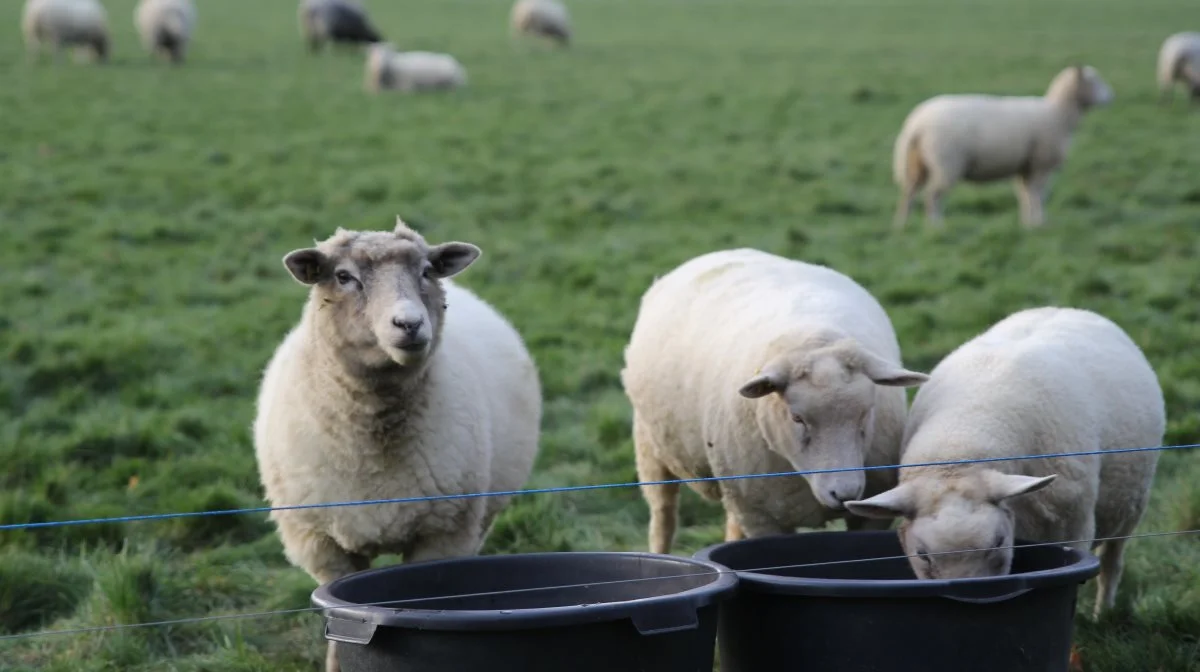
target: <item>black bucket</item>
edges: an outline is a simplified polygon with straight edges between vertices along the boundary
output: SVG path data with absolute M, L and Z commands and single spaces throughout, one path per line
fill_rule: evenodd
M 740 580 L 736 597 L 721 603 L 718 636 L 721 672 L 1067 672 L 1078 586 L 1099 572 L 1097 557 L 1058 545 L 1015 547 L 1011 575 L 946 581 L 916 579 L 903 551 L 895 531 L 831 531 L 764 537 L 715 545 L 699 551 L 694 557 L 715 562 L 737 572 Z M 890 558 L 840 564 L 845 560 Z
M 737 585 L 736 575 L 708 562 L 663 555 L 614 552 L 566 552 L 468 557 L 400 565 L 354 573 L 321 586 L 311 595 L 314 606 L 325 608 L 325 637 L 334 642 L 343 672 L 638 672 L 712 672 L 719 600 L 731 596 Z M 405 601 L 400 604 L 371 606 L 390 601 Z

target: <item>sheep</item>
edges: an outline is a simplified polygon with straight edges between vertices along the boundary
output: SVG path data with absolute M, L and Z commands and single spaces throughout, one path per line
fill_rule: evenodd
M 1166 428 L 1164 398 L 1154 370 L 1134 341 L 1117 324 L 1094 312 L 1074 308 L 1042 307 L 1016 312 L 953 351 L 938 364 L 913 401 L 903 440 L 901 465 L 1159 446 Z M 1065 542 L 1084 552 L 1102 545 L 1095 615 L 1113 606 L 1123 566 L 1125 539 L 1102 539 L 1131 535 L 1146 510 L 1159 452 L 1143 452 L 1011 460 L 959 465 L 903 468 L 896 487 L 866 500 L 847 502 L 846 507 L 857 515 L 903 519 L 897 533 L 916 575 L 924 580 L 1004 575 L 1011 571 L 1013 538 L 1037 542 Z
M 1182 81 L 1189 89 L 1192 102 L 1200 102 L 1200 32 L 1181 32 L 1172 35 L 1165 39 L 1160 49 L 1157 64 L 1157 81 L 1160 92 L 1160 103 L 1167 103 L 1173 101 L 1175 84 Z
M 192 0 L 140 0 L 135 11 L 134 23 L 145 49 L 154 54 L 163 54 L 174 64 L 182 63 L 195 26 L 196 18 L 196 10 Z
M 367 92 L 374 93 L 389 90 L 404 92 L 414 92 L 456 89 L 467 85 L 466 69 L 451 55 L 421 51 L 397 52 L 391 43 L 382 42 L 372 45 L 368 50 L 365 68 L 364 87 Z
M 981 183 L 1014 177 L 1021 219 L 1025 227 L 1038 227 L 1044 223 L 1043 205 L 1049 180 L 1064 162 L 1074 133 L 1084 114 L 1094 107 L 1108 105 L 1115 95 L 1093 66 L 1075 65 L 1058 72 L 1044 96 L 1000 96 L 976 94 L 944 94 L 923 101 L 908 114 L 894 143 L 893 177 L 901 192 L 892 225 L 898 230 L 904 228 L 915 193 L 923 187 L 927 222 L 938 229 L 943 225 L 941 202 L 950 188 L 959 181 Z
M 285 337 L 265 368 L 257 401 L 253 432 L 257 462 L 266 499 L 274 506 L 517 490 L 527 480 L 537 453 L 542 401 L 537 369 L 515 328 L 490 305 L 450 280 L 480 257 L 480 248 L 460 241 L 430 245 L 398 217 L 394 232 L 338 230 L 315 247 L 290 251 L 282 261 L 295 280 L 311 288 L 299 322 Z M 476 554 L 510 495 L 396 504 L 278 510 L 271 513 L 288 560 L 321 584 L 367 567 L 381 553 L 403 553 L 405 563 Z M 333 644 L 328 646 L 327 671 L 339 668 Z
M 107 63 L 110 41 L 107 13 L 98 0 L 27 0 L 23 11 L 22 28 L 28 56 L 32 63 L 38 60 L 44 45 L 48 45 L 52 51 L 54 61 L 58 62 L 62 48 L 86 47 L 92 52 L 97 62 Z
M 851 471 L 804 475 L 804 481 L 780 477 L 699 482 L 689 484 L 701 497 L 722 503 L 726 511 L 726 540 L 792 532 L 797 527 L 818 527 L 846 515 L 842 502 L 860 498 L 864 492 L 881 492 L 895 482 L 894 470 L 860 470 L 865 465 L 895 465 L 907 407 L 904 388 L 919 385 L 927 376 L 903 368 L 894 330 L 882 306 L 854 280 L 832 269 L 744 248 L 712 252 L 693 258 L 652 283 L 643 296 L 619 377 L 633 409 L 632 433 L 642 494 L 650 507 L 649 548 L 654 553 L 669 553 L 677 525 L 679 484 L 644 485 L 653 481 L 776 472 L 845 468 Z M 878 522 L 852 517 L 846 521 L 851 530 L 878 527 Z
M 378 43 L 384 39 L 380 33 L 372 24 L 363 5 L 357 0 L 302 0 L 299 6 L 299 20 L 302 34 L 307 41 L 311 52 L 316 53 L 327 43 L 355 45 Z
M 557 0 L 519 0 L 511 7 L 510 24 L 514 37 L 518 37 L 522 34 L 538 36 L 550 39 L 560 46 L 565 47 L 569 46 L 571 38 L 570 18 L 566 7 Z

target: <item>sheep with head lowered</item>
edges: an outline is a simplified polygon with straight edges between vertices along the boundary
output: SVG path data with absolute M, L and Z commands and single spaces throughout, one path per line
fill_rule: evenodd
M 1173 100 L 1176 83 L 1182 83 L 1188 88 L 1192 102 L 1200 102 L 1200 32 L 1180 32 L 1167 37 L 1162 44 L 1159 52 L 1156 73 L 1157 82 L 1160 92 L 1160 102 L 1165 103 Z
M 1031 542 L 1066 542 L 1086 553 L 1104 539 L 1131 535 L 1147 507 L 1159 451 L 1035 457 L 1049 455 L 1159 446 L 1165 430 L 1164 397 L 1153 368 L 1133 340 L 1114 322 L 1089 310 L 1043 307 L 1016 312 L 956 349 L 932 370 L 930 380 L 918 391 L 909 414 L 900 464 L 1033 456 L 1028 459 L 902 468 L 898 486 L 866 500 L 847 502 L 851 511 L 864 516 L 903 518 L 898 533 L 913 570 L 922 579 L 947 579 L 1003 575 L 1011 570 L 1014 537 Z M 1115 538 L 1102 542 L 1096 614 L 1113 606 L 1123 566 L 1125 539 Z
M 192 0 L 140 0 L 135 11 L 134 22 L 145 49 L 154 55 L 163 54 L 171 63 L 178 64 L 183 62 L 188 45 L 191 40 L 196 21 L 196 10 Z
M 97 62 L 108 62 L 110 39 L 106 10 L 98 0 L 27 0 L 23 10 L 22 29 L 30 61 L 37 61 L 44 47 L 49 47 L 56 62 L 64 48 L 82 47 L 90 50 Z
M 524 34 L 546 38 L 563 47 L 569 46 L 571 39 L 571 30 L 569 13 L 564 5 L 557 0 L 519 0 L 513 5 L 510 15 L 510 26 L 514 37 Z
M 397 52 L 392 44 L 384 42 L 372 45 L 368 50 L 365 66 L 364 89 L 370 93 L 393 91 L 408 93 L 457 89 L 466 86 L 467 76 L 464 67 L 452 55 L 422 51 Z
M 311 288 L 299 324 L 286 335 L 264 371 L 253 429 L 257 461 L 266 498 L 274 507 L 340 502 L 518 490 L 525 484 L 536 456 L 541 416 L 541 393 L 536 366 L 515 329 L 491 306 L 450 279 L 478 259 L 480 248 L 460 241 L 432 245 L 398 219 L 394 232 L 339 230 L 312 248 L 292 250 L 283 261 L 295 280 Z M 369 567 L 371 560 L 382 553 L 399 553 L 409 562 L 476 554 L 510 495 L 343 507 L 278 510 L 271 513 L 288 559 L 321 584 Z M 333 644 L 328 647 L 327 670 L 339 669 Z
M 893 177 L 901 191 L 893 223 L 897 230 L 905 226 L 914 196 L 923 188 L 926 219 L 933 226 L 942 226 L 942 201 L 951 187 L 960 181 L 981 183 L 1014 177 L 1021 219 L 1027 228 L 1044 224 L 1044 201 L 1050 179 L 1065 161 L 1072 138 L 1086 111 L 1112 102 L 1113 91 L 1092 66 L 1078 65 L 1066 68 L 1056 75 L 1044 96 L 1003 96 L 976 94 L 945 94 L 930 98 L 916 106 L 906 118 L 893 146 Z
M 864 465 L 895 465 L 907 407 L 904 388 L 919 385 L 927 376 L 904 369 L 892 324 L 881 305 L 854 280 L 834 270 L 751 249 L 712 252 L 691 259 L 655 281 L 644 295 L 625 355 L 621 379 L 633 409 L 633 437 L 639 478 L 642 482 L 779 472 L 846 469 L 794 478 L 778 477 L 696 482 L 689 485 L 704 498 L 724 503 L 727 540 L 791 532 L 798 527 L 821 527 L 832 519 L 848 517 L 842 502 L 885 490 L 895 482 L 894 469 L 863 470 Z M 677 524 L 679 484 L 642 485 L 650 509 L 649 544 L 651 552 L 669 553 Z M 852 528 L 879 527 L 876 522 L 851 516 L 846 523 Z
M 364 6 L 357 0 L 302 0 L 299 6 L 299 18 L 302 35 L 307 40 L 311 52 L 318 52 L 328 43 L 347 45 L 361 45 L 379 42 L 384 39 L 371 21 Z

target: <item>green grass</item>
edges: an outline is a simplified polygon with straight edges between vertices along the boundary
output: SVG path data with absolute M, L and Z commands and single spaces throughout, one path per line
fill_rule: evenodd
M 347 54 L 311 58 L 301 47 L 292 0 L 203 0 L 191 62 L 175 70 L 151 64 L 134 41 L 131 0 L 107 1 L 116 47 L 111 65 L 26 66 L 16 28 L 21 2 L 2 3 L 0 109 L 0 524 L 262 505 L 249 431 L 259 373 L 305 300 L 279 259 L 340 227 L 387 228 L 400 212 L 432 240 L 462 239 L 482 246 L 485 257 L 459 278 L 514 320 L 540 365 L 546 400 L 542 448 L 531 488 L 635 480 L 628 407 L 617 378 L 640 295 L 653 278 L 698 253 L 743 245 L 833 266 L 867 286 L 889 309 L 911 367 L 926 371 L 951 349 L 1010 312 L 1047 303 L 1095 309 L 1123 324 L 1154 362 L 1168 399 L 1169 444 L 1200 442 L 1200 187 L 1196 184 L 1200 113 L 1155 105 L 1154 62 L 1161 39 L 1196 17 L 1184 0 L 1008 0 L 1004 3 L 819 1 L 576 0 L 577 45 L 565 54 L 508 39 L 507 3 L 460 0 L 372 3 L 380 27 L 401 47 L 452 52 L 467 66 L 470 87 L 450 95 L 370 98 L 361 92 L 362 58 Z M 265 516 L 256 514 L 0 532 L 0 631 L 57 629 L 307 606 L 311 580 L 287 564 Z M 910 106 L 944 91 L 1040 93 L 1058 69 L 1079 59 L 1097 66 L 1117 92 L 1115 104 L 1086 118 L 1047 206 L 1047 228 L 1021 230 L 1010 185 L 960 186 L 949 196 L 945 231 L 888 231 L 896 192 L 890 179 L 890 143 Z M 0 670 L 310 671 L 323 654 L 319 617 L 305 614 L 0 642 Z M 1200 536 L 1132 541 L 1118 612 L 1098 624 L 1081 616 L 1076 633 L 1089 672 L 1200 670 Z M 521 497 L 499 520 L 486 552 L 645 548 L 646 509 L 635 488 Z M 1163 453 L 1144 532 L 1200 527 L 1200 455 Z M 720 540 L 720 509 L 686 495 L 678 553 Z M 1089 613 L 1093 587 L 1083 590 L 1080 614 Z

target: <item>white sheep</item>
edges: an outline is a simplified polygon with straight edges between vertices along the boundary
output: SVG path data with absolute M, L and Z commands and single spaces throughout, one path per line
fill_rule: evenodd
M 845 468 L 851 471 L 803 476 L 711 481 L 689 484 L 701 496 L 724 503 L 727 540 L 790 532 L 799 527 L 820 527 L 832 519 L 846 517 L 842 502 L 887 489 L 895 482 L 895 470 L 861 470 L 864 465 L 895 465 L 907 407 L 904 388 L 919 385 L 927 376 L 903 368 L 895 332 L 884 309 L 863 287 L 837 271 L 750 249 L 737 249 L 701 254 L 656 280 L 643 296 L 620 376 L 633 409 L 633 438 L 640 481 Z M 676 528 L 679 484 L 641 486 L 650 509 L 649 544 L 651 552 L 669 553 Z M 851 528 L 878 526 L 877 522 L 853 517 L 846 521 Z
M 368 51 L 365 64 L 364 89 L 374 94 L 383 91 L 415 92 L 456 89 L 467 85 L 467 76 L 464 68 L 452 55 L 420 51 L 397 52 L 391 43 L 382 42 L 371 45 Z
M 296 280 L 312 287 L 299 324 L 287 334 L 264 371 L 253 429 L 257 460 L 266 499 L 274 506 L 518 490 L 524 485 L 536 456 L 541 413 L 541 394 L 536 367 L 515 329 L 485 301 L 449 280 L 481 255 L 478 247 L 458 241 L 432 245 L 398 219 L 394 232 L 339 230 L 313 248 L 295 250 L 284 256 L 284 264 Z M 508 495 L 396 504 L 272 511 L 287 558 L 321 584 L 365 568 L 380 553 L 403 553 L 406 562 L 477 554 L 497 514 L 509 503 Z M 327 670 L 339 669 L 332 644 L 328 649 Z
M 959 181 L 981 183 L 1014 177 L 1022 223 L 1031 228 L 1044 223 L 1044 202 L 1049 180 L 1065 161 L 1073 135 L 1086 111 L 1112 102 L 1113 91 L 1092 66 L 1077 65 L 1062 70 L 1052 81 L 1044 96 L 1001 96 L 977 94 L 945 94 L 930 98 L 916 106 L 907 116 L 896 139 L 893 154 L 893 177 L 901 191 L 893 223 L 896 230 L 905 226 L 914 196 L 924 187 L 926 220 L 938 228 L 943 222 L 941 202 L 950 188 Z
M 49 47 L 56 63 L 63 48 L 84 47 L 91 50 L 96 61 L 105 63 L 108 59 L 110 37 L 106 11 L 98 0 L 27 0 L 23 11 L 22 28 L 30 61 L 37 61 L 44 47 Z
M 1157 62 L 1156 77 L 1160 93 L 1160 102 L 1170 102 L 1173 98 L 1176 83 L 1181 82 L 1189 89 L 1191 100 L 1195 102 L 1200 101 L 1200 32 L 1180 32 L 1167 37 L 1161 46 Z
M 163 54 L 174 64 L 182 63 L 196 23 L 196 10 L 192 0 L 140 0 L 135 10 L 134 23 L 145 49 L 154 54 Z
M 955 350 L 937 365 L 914 399 L 905 433 L 901 464 L 910 464 L 1160 446 L 1165 428 L 1164 398 L 1154 371 L 1136 344 L 1118 325 L 1095 313 L 1079 309 L 1044 307 L 1016 312 Z M 1002 575 L 1010 572 L 1014 537 L 1034 542 L 1069 542 L 1083 552 L 1100 545 L 1089 540 L 1131 535 L 1146 510 L 1159 452 L 1146 452 L 1009 460 L 978 464 L 903 468 L 897 487 L 866 500 L 846 503 L 856 515 L 903 518 L 898 534 L 917 577 L 942 579 Z M 1122 570 L 1125 539 L 1104 540 L 1095 613 L 1113 606 Z
M 365 7 L 357 0 L 302 0 L 299 6 L 298 13 L 302 35 L 307 41 L 312 52 L 317 52 L 327 43 L 347 45 L 356 45 L 376 43 L 384 39 L 369 18 Z
M 557 0 L 519 0 L 513 5 L 510 16 L 510 24 L 514 37 L 526 34 L 547 38 L 564 47 L 569 46 L 571 35 L 570 18 L 566 7 Z

